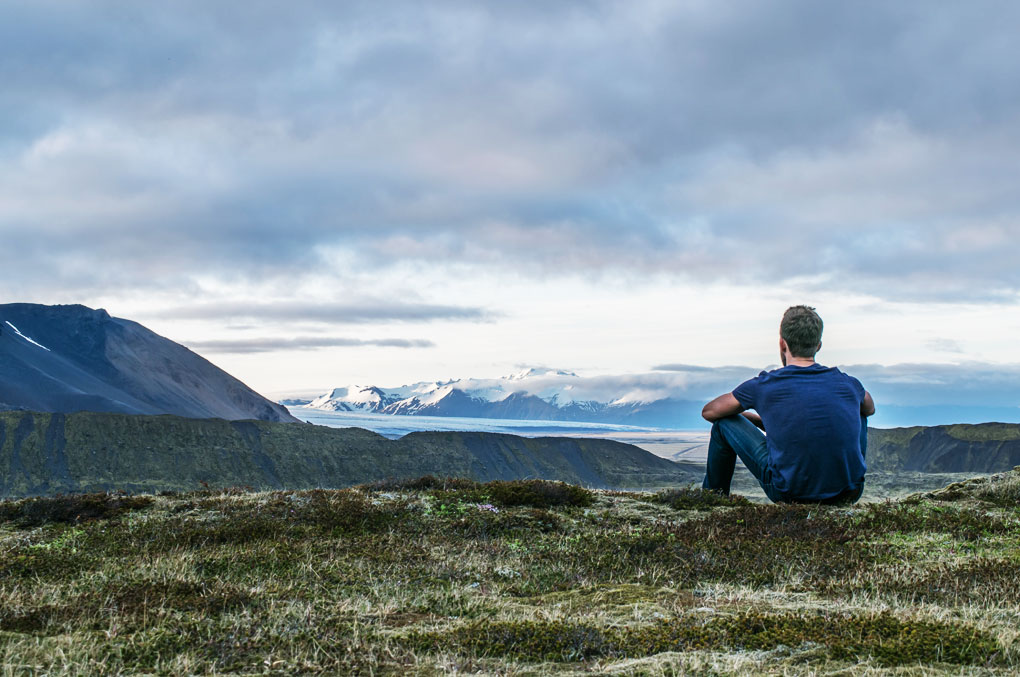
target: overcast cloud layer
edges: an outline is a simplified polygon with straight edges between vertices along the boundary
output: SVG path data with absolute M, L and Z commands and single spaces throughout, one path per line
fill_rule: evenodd
M 619 270 L 752 281 L 806 280 L 805 285 L 849 285 L 884 298 L 1012 298 L 1020 288 L 1020 197 L 1014 187 L 1020 164 L 1020 93 L 1015 72 L 1020 5 L 1010 2 L 681 2 L 517 2 L 69 3 L 5 2 L 0 12 L 0 199 L 0 268 L 6 290 L 24 295 L 186 285 L 204 278 L 259 279 L 329 270 L 337 254 L 353 255 L 362 269 L 384 268 L 401 260 L 505 266 L 547 272 Z
M 642 372 L 652 363 L 756 364 L 773 356 L 778 314 L 791 302 L 817 304 L 827 322 L 825 355 L 837 363 L 903 364 L 874 378 L 940 377 L 932 362 L 955 361 L 980 391 L 959 388 L 961 402 L 991 387 L 997 402 L 1019 402 L 1011 389 L 994 385 L 999 364 L 1013 374 L 1015 334 L 1020 333 L 1020 87 L 1018 83 L 1020 4 L 1003 0 L 960 3 L 902 2 L 567 0 L 560 2 L 196 2 L 153 3 L 16 1 L 0 5 L 0 302 L 85 303 L 139 320 L 174 339 L 216 355 L 222 366 L 265 391 L 366 380 L 382 382 L 499 375 L 519 361 L 548 363 L 589 375 Z

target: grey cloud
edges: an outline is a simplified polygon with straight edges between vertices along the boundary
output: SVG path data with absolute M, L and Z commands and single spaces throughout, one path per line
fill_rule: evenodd
M 311 350 L 335 347 L 363 347 L 428 348 L 436 346 L 433 341 L 419 339 L 358 339 L 334 337 L 298 337 L 294 338 L 265 338 L 230 340 L 213 340 L 192 342 L 187 345 L 198 352 L 242 354 L 274 352 L 298 350 Z
M 963 362 L 959 364 L 906 363 L 888 366 L 872 365 L 853 365 L 843 368 L 846 372 L 857 376 L 878 401 L 883 400 L 894 404 L 923 406 L 928 405 L 965 404 L 978 406 L 1003 406 L 1020 407 L 1020 364 L 1004 365 L 975 362 Z
M 654 366 L 651 368 L 655 371 L 679 372 L 692 373 L 704 373 L 717 372 L 718 369 L 708 367 L 678 363 L 671 363 Z
M 158 314 L 165 318 L 223 320 L 254 320 L 260 323 L 275 322 L 305 322 L 335 324 L 355 324 L 391 321 L 400 322 L 427 322 L 447 320 L 470 321 L 488 321 L 497 315 L 483 308 L 419 303 L 378 302 L 341 303 L 307 303 L 297 302 L 256 304 L 223 302 L 219 303 L 207 303 L 168 309 Z
M 150 5 L 103 2 L 72 6 L 43 0 L 0 8 L 0 199 L 6 207 L 0 218 L 0 277 L 5 289 L 71 292 L 186 285 L 206 273 L 257 279 L 328 268 L 328 248 L 352 251 L 361 267 L 381 269 L 402 261 L 468 262 L 545 274 L 569 271 L 663 274 L 759 283 L 810 277 L 813 285 L 857 289 L 884 297 L 1008 298 L 1020 289 L 1015 158 L 1020 147 L 1020 89 L 1015 86 L 1017 4 L 1004 1 L 931 5 L 927 2 L 632 3 L 313 2 L 231 4 L 190 2 Z

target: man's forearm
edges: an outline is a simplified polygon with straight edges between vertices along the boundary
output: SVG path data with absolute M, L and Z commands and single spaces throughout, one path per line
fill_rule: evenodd
M 718 420 L 742 412 L 743 408 L 731 392 L 718 397 L 706 404 L 702 411 L 702 417 L 706 420 L 713 423 Z

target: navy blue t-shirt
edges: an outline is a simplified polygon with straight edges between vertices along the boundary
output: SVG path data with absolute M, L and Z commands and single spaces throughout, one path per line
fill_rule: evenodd
M 773 486 L 790 499 L 821 500 L 861 486 L 865 475 L 865 462 L 860 448 L 861 406 L 866 391 L 859 381 L 835 368 L 814 364 L 806 367 L 790 365 L 770 372 L 764 372 L 738 386 L 732 393 L 744 409 L 754 409 L 761 417 L 765 430 Z

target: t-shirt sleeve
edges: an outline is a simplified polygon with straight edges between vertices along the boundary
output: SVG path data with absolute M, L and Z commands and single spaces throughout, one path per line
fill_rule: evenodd
M 859 400 L 863 401 L 865 393 L 865 389 L 859 380 L 855 377 L 849 376 L 849 381 L 851 386 L 854 390 Z
M 748 380 L 742 383 L 731 392 L 744 409 L 755 409 L 759 389 L 761 374 L 759 376 Z

